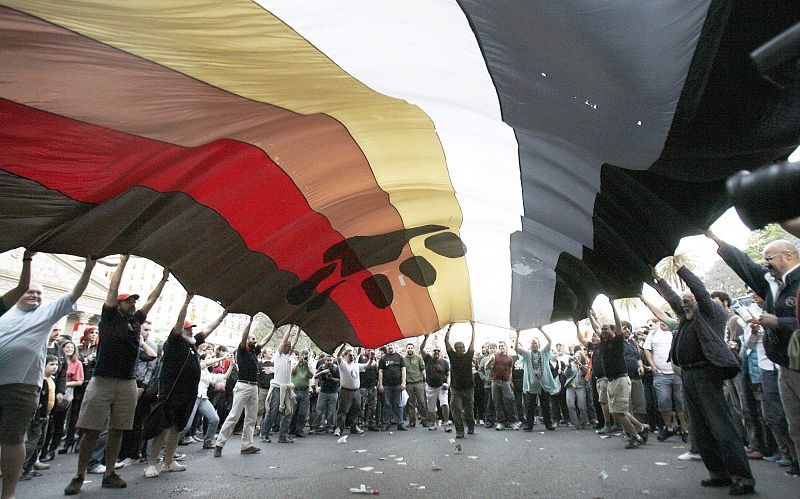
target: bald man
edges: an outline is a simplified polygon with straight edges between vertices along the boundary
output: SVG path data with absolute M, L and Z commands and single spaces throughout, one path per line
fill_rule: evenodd
M 800 475 L 798 444 L 800 444 L 800 371 L 789 369 L 788 345 L 792 334 L 797 327 L 797 298 L 800 287 L 800 256 L 796 247 L 789 241 L 781 239 L 773 241 L 763 248 L 763 266 L 756 263 L 742 251 L 726 243 L 710 231 L 706 231 L 706 236 L 714 240 L 719 246 L 718 253 L 732 270 L 754 291 L 764 299 L 764 313 L 758 318 L 751 320 L 763 328 L 765 332 L 763 343 L 767 356 L 770 360 L 781 366 L 777 381 L 781 399 L 787 419 L 791 441 L 789 445 L 794 444 L 793 463 L 786 474 Z M 769 379 L 764 387 L 765 394 L 769 389 Z

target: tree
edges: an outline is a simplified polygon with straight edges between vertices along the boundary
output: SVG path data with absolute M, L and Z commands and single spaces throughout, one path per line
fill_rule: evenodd
M 685 291 L 686 287 L 682 280 L 677 275 L 677 269 L 673 261 L 673 257 L 669 256 L 661 260 L 656 266 L 657 271 L 661 277 L 667 281 L 674 289 Z M 689 270 L 694 272 L 697 267 L 697 263 L 693 255 L 689 254 L 683 254 L 684 265 Z
M 640 302 L 639 298 L 624 298 L 616 300 L 616 301 L 619 306 L 626 312 L 628 322 L 632 322 L 631 317 L 631 311 L 636 309 L 641 302 Z
M 791 235 L 782 228 L 779 224 L 774 223 L 766 226 L 762 229 L 752 231 L 747 241 L 747 245 L 744 251 L 755 261 L 759 262 L 763 260 L 763 248 L 772 241 L 779 239 L 784 239 L 790 241 L 796 246 L 800 247 L 800 239 Z
M 704 282 L 709 290 L 721 290 L 726 292 L 733 298 L 746 295 L 746 288 L 744 282 L 737 276 L 733 270 L 729 267 L 721 259 L 717 259 L 704 276 Z

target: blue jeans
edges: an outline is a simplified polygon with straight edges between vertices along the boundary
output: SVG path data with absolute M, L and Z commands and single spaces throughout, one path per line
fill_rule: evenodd
M 204 436 L 204 445 L 207 446 L 213 445 L 214 441 L 214 436 L 217 430 L 220 421 L 216 411 L 210 401 L 206 398 L 202 398 L 198 397 L 195 402 L 191 415 L 189 418 L 186 426 L 181 433 L 180 438 L 184 438 L 191 428 L 196 414 L 198 412 L 205 418 L 208 420 L 208 426 Z
M 723 381 L 720 370 L 713 368 L 683 369 L 683 382 L 691 423 L 691 427 L 697 447 L 712 478 L 728 478 L 748 484 L 755 484 L 747 458 L 722 389 Z
M 285 410 L 280 410 L 280 388 L 273 388 L 268 399 L 269 405 L 268 416 L 265 415 L 264 421 L 277 421 L 279 425 L 279 438 L 287 438 L 293 412 Z M 264 434 L 264 430 L 262 428 L 262 435 Z
M 574 427 L 585 428 L 588 426 L 588 418 L 586 402 L 586 386 L 574 388 L 570 387 L 566 388 L 566 397 L 569 416 L 569 421 Z
M 387 410 L 384 411 L 383 418 L 383 425 L 388 428 L 391 422 L 392 413 L 397 420 L 397 424 L 398 428 L 403 427 L 403 408 L 401 404 L 402 389 L 401 389 L 399 384 L 395 386 L 384 386 L 384 398 Z
M 770 371 L 761 369 L 761 376 L 762 396 L 761 403 L 762 413 L 769 429 L 778 445 L 779 451 L 785 456 L 789 456 L 791 443 L 788 431 L 788 426 L 780 396 L 778 382 L 778 371 L 774 370 Z

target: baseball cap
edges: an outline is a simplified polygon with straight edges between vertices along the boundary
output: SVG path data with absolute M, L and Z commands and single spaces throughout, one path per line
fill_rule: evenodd
M 123 293 L 118 295 L 117 299 L 118 301 L 122 301 L 127 300 L 132 298 L 134 301 L 139 299 L 139 295 L 137 294 L 133 294 Z
M 183 328 L 186 329 L 195 327 L 197 326 L 188 321 L 184 321 Z

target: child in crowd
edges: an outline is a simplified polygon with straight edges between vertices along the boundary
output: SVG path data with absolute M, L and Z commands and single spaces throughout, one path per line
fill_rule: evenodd
M 47 355 L 44 377 L 40 394 L 39 403 L 27 433 L 26 448 L 26 453 L 21 480 L 28 480 L 35 476 L 42 476 L 40 469 L 48 469 L 49 465 L 37 462 L 37 458 L 45 441 L 48 417 L 55 404 L 56 394 L 55 382 L 53 378 L 59 367 L 59 360 L 57 356 Z

